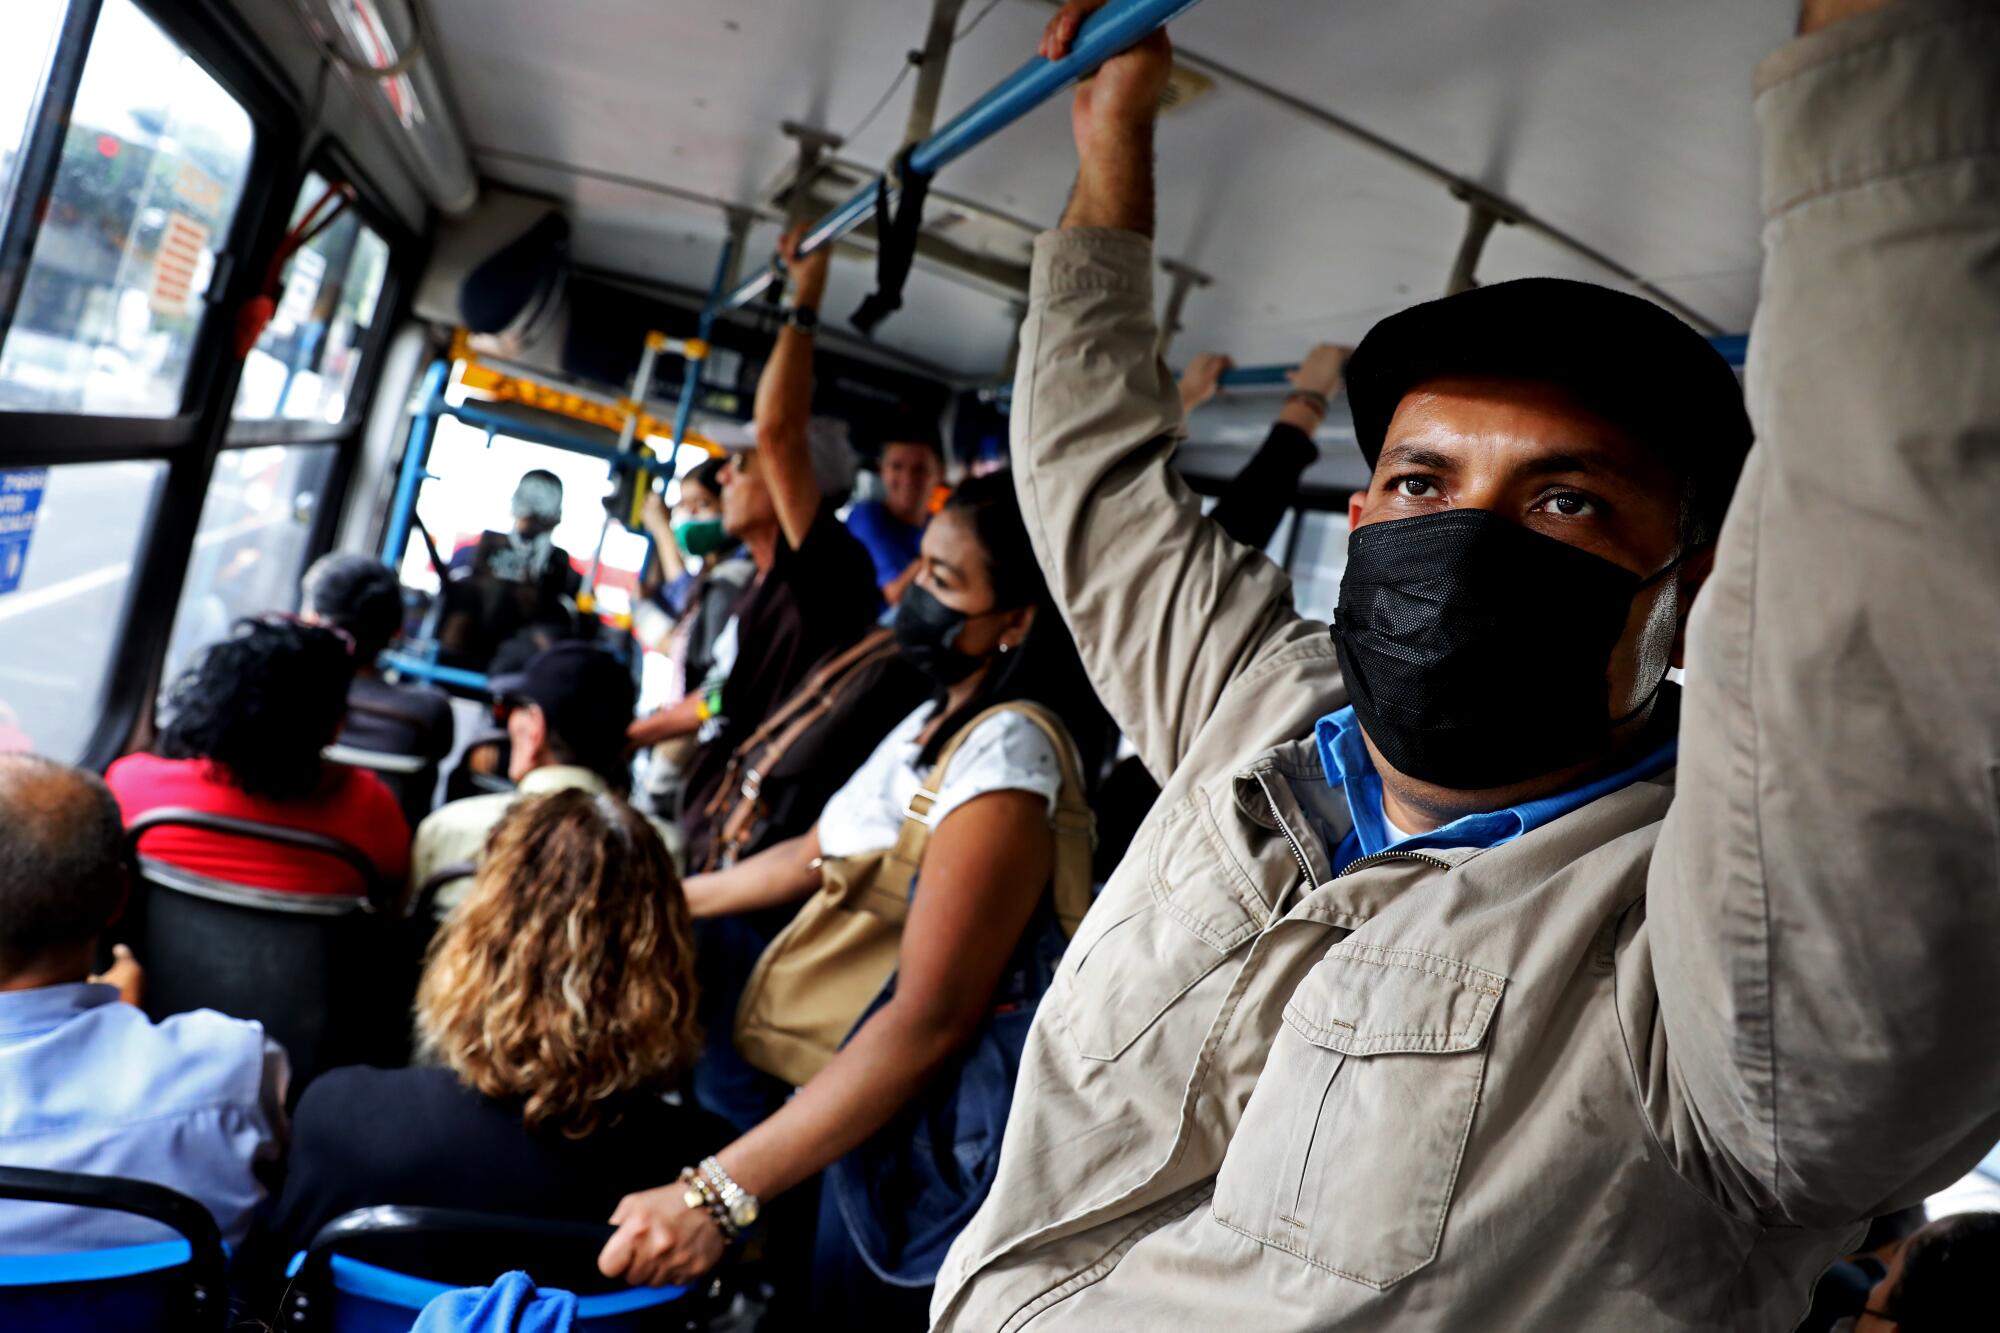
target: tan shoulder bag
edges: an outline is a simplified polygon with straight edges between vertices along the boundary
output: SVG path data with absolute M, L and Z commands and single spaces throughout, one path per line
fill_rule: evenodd
M 912 886 L 926 850 L 932 826 L 930 813 L 958 747 L 981 723 L 1001 712 L 1017 712 L 1035 723 L 1055 746 L 1061 767 L 1061 788 L 1053 823 L 1056 840 L 1052 883 L 1055 913 L 1065 934 L 1072 937 L 1091 901 L 1091 857 L 1095 820 L 1084 798 L 1079 759 L 1062 723 L 1039 705 L 1020 701 L 995 706 L 976 716 L 943 748 L 927 784 L 912 796 L 895 845 L 883 850 L 822 862 L 822 887 L 765 950 L 749 977 L 733 1031 L 737 1049 L 750 1064 L 800 1087 L 826 1065 L 895 970 Z

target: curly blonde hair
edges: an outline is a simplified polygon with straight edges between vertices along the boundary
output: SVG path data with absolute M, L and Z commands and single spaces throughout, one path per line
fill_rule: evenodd
M 663 1085 L 695 1058 L 699 1045 L 691 916 L 669 854 L 649 822 L 619 798 L 567 789 L 515 804 L 489 837 L 473 886 L 432 941 L 415 1006 L 420 1055 L 454 1071 L 463 1083 L 491 1098 L 521 1100 L 524 1122 L 531 1131 L 547 1126 L 583 1139 L 601 1126 L 609 1099 L 639 1088 Z

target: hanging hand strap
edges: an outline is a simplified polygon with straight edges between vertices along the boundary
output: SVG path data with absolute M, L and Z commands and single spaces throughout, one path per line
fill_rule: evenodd
M 877 225 L 877 287 L 851 316 L 851 323 L 869 338 L 880 321 L 901 307 L 903 290 L 913 262 L 926 197 L 932 176 L 914 171 L 910 164 L 912 145 L 899 154 L 891 173 L 897 184 L 898 195 L 892 216 L 889 195 L 889 173 L 878 180 Z
M 239 311 L 235 333 L 235 349 L 238 360 L 246 358 L 275 314 L 285 267 L 298 251 L 326 230 L 352 202 L 355 196 L 352 186 L 342 182 L 331 184 L 286 233 L 273 256 L 258 295 L 248 300 Z

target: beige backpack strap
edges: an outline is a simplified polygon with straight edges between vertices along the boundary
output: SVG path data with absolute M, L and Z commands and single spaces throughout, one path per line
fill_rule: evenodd
M 908 800 L 896 842 L 885 858 L 899 882 L 906 885 L 914 881 L 927 847 L 934 821 L 931 815 L 951 760 L 979 723 L 999 709 L 990 709 L 978 715 L 949 739 L 941 750 L 928 779 Z
M 897 842 L 888 857 L 905 884 L 917 875 L 934 822 L 931 816 L 951 761 L 963 743 L 987 720 L 1002 713 L 1016 713 L 1029 719 L 1044 733 L 1057 753 L 1062 780 L 1053 822 L 1056 844 L 1052 883 L 1057 917 L 1066 935 L 1072 935 L 1091 903 L 1091 856 L 1095 841 L 1095 816 L 1085 799 L 1080 758 L 1070 737 L 1058 719 L 1042 706 L 1026 701 L 1012 701 L 984 710 L 959 730 L 942 749 L 928 779 L 909 800 Z

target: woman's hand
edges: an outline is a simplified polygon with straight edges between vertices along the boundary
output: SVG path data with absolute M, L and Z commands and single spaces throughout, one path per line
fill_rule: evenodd
M 1298 366 L 1288 371 L 1287 376 L 1296 389 L 1320 394 L 1330 399 L 1339 390 L 1346 363 L 1353 349 L 1342 345 L 1323 343 L 1312 348 Z
M 1179 382 L 1179 391 L 1184 415 L 1213 398 L 1219 390 L 1221 376 L 1233 366 L 1233 360 L 1225 355 L 1211 352 L 1198 355 L 1183 370 Z
M 678 1182 L 623 1197 L 609 1220 L 618 1230 L 601 1251 L 597 1265 L 606 1277 L 622 1277 L 634 1286 L 690 1285 L 716 1266 L 726 1247 L 720 1229 L 705 1209 L 687 1207 L 687 1184 Z

